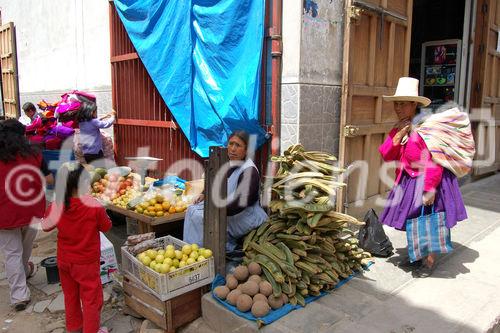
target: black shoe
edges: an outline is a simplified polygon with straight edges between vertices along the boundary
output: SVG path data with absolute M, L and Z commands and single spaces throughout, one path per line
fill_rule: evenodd
M 14 305 L 15 312 L 16 310 L 17 312 L 25 310 L 30 301 L 21 301 L 23 302 L 19 302 Z

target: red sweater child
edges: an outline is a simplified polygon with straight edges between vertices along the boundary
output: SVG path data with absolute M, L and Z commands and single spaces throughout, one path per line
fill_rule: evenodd
M 42 227 L 46 231 L 58 228 L 57 254 L 58 268 L 62 287 L 65 299 L 66 321 L 67 331 L 83 331 L 83 333 L 95 333 L 99 331 L 100 323 L 100 314 L 103 303 L 103 296 L 100 275 L 100 231 L 105 232 L 111 228 L 111 222 L 104 209 L 97 200 L 90 196 L 86 195 L 79 197 L 73 197 L 69 199 L 69 207 L 65 208 L 64 205 L 53 204 L 49 206 L 46 216 L 42 223 Z

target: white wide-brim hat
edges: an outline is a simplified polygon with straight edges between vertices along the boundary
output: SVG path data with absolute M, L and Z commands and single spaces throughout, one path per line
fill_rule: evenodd
M 401 77 L 399 79 L 395 94 L 391 96 L 382 95 L 384 100 L 389 101 L 395 102 L 400 101 L 405 101 L 418 102 L 423 106 L 427 106 L 432 102 L 429 98 L 422 96 L 418 96 L 418 88 L 419 80 L 409 77 Z

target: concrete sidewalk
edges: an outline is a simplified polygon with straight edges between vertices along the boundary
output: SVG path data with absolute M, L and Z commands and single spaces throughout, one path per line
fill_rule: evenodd
M 376 263 L 364 275 L 357 277 L 339 289 L 302 309 L 293 312 L 259 331 L 264 332 L 377 332 L 398 333 L 421 332 L 488 332 L 500 332 L 500 248 L 500 173 L 482 180 L 463 186 L 462 191 L 469 218 L 452 229 L 453 252 L 439 259 L 439 264 L 432 277 L 425 279 L 413 278 L 410 270 L 403 270 L 395 265 L 399 255 L 406 253 L 406 234 L 389 228 L 385 229 L 396 250 L 396 255 L 387 259 L 376 259 Z M 185 328 L 183 332 L 258 332 L 256 324 L 241 318 L 227 311 L 214 301 L 209 294 L 204 296 L 203 303 L 203 317 Z

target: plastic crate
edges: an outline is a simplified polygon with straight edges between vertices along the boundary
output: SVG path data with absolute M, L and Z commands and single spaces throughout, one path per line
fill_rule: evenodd
M 166 274 L 161 274 L 144 265 L 134 256 L 128 251 L 127 247 L 121 247 L 122 257 L 122 269 L 132 275 L 139 281 L 158 298 L 163 301 L 170 299 L 200 287 L 211 283 L 214 278 L 214 260 L 212 256 L 206 260 L 188 265 Z M 164 248 L 169 244 L 174 245 L 175 249 L 180 250 L 186 243 L 171 236 L 167 236 L 155 239 L 157 249 Z

